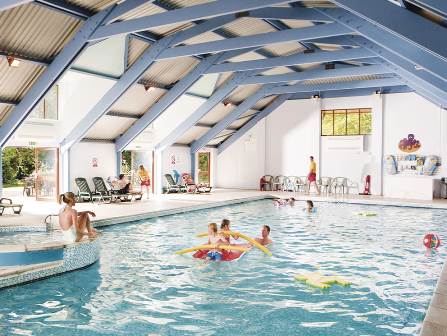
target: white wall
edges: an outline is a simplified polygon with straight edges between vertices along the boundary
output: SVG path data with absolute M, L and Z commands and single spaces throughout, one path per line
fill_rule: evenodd
M 265 174 L 265 121 L 262 120 L 248 132 L 218 156 L 217 163 L 217 178 L 216 183 L 217 187 L 226 188 L 259 189 L 259 178 Z
M 311 99 L 309 100 L 299 100 L 287 101 L 266 118 L 266 174 L 273 175 L 303 176 L 308 174 L 309 168 L 309 156 L 313 156 L 319 165 L 319 123 L 320 99 Z
M 191 172 L 191 162 L 190 147 L 172 146 L 164 150 L 161 155 L 161 168 L 162 172 L 161 177 L 161 186 L 166 186 L 167 184 L 164 174 L 169 174 L 173 175 L 173 169 L 177 170 L 181 174 L 186 172 L 189 173 Z M 175 163 L 172 162 L 175 160 Z
M 71 191 L 77 191 L 74 179 L 77 177 L 85 177 L 93 191 L 94 188 L 92 178 L 98 176 L 105 178 L 116 175 L 116 158 L 115 145 L 106 143 L 77 143 L 70 150 L 70 169 Z M 95 157 L 98 163 L 98 167 L 93 167 L 92 162 Z

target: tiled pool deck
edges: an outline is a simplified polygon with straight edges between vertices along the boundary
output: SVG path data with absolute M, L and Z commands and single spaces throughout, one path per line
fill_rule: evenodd
M 316 201 L 379 205 L 389 205 L 443 209 L 447 209 L 447 200 L 420 201 L 416 200 L 394 199 L 377 196 L 347 195 L 306 195 L 302 193 L 269 191 L 264 192 L 252 190 L 240 190 L 223 189 L 214 191 L 210 194 L 178 194 L 156 195 L 147 200 L 121 203 L 103 204 L 79 203 L 76 207 L 79 211 L 88 210 L 95 212 L 97 216 L 94 220 L 95 227 L 124 223 L 129 221 L 209 208 L 248 201 L 266 198 L 273 196 L 284 197 L 295 197 L 298 201 L 310 199 Z M 0 231 L 22 230 L 45 231 L 46 227 L 43 219 L 49 214 L 57 214 L 59 207 L 56 203 L 46 202 L 37 202 L 30 198 L 14 197 L 14 202 L 24 203 L 22 215 L 14 215 L 6 213 L 0 218 Z M 447 336 L 447 267 L 445 264 L 424 321 L 420 336 Z M 3 273 L 8 274 L 8 270 L 0 269 L 0 278 Z M 14 272 L 21 271 L 15 267 Z

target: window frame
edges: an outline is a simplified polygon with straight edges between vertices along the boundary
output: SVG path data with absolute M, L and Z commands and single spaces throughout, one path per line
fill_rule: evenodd
M 324 137 L 331 136 L 351 136 L 368 135 L 372 135 L 372 108 L 347 108 L 345 109 L 335 109 L 321 110 L 320 119 L 320 136 Z M 358 114 L 358 133 L 354 134 L 348 134 L 348 114 Z M 335 114 L 344 114 L 345 118 L 345 130 L 344 134 L 335 134 Z M 371 131 L 368 133 L 362 133 L 361 130 L 362 129 L 361 124 L 361 114 L 370 114 L 371 118 Z M 323 134 L 323 120 L 325 114 L 332 114 L 332 135 Z

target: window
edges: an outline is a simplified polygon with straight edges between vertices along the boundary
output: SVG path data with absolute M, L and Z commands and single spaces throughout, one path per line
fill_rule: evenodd
M 58 85 L 54 85 L 50 90 L 44 98 L 45 99 L 41 100 L 34 110 L 30 113 L 30 118 L 42 119 L 51 120 L 58 120 Z
M 371 109 L 367 108 L 363 108 L 359 109 L 351 109 L 329 110 L 325 110 L 321 111 L 321 136 L 339 136 L 362 135 L 366 135 L 371 134 L 372 128 L 372 122 Z

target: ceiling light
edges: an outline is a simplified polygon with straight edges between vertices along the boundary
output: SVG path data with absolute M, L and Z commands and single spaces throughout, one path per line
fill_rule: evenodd
M 313 96 L 314 99 L 318 99 L 321 97 L 317 94 L 316 94 L 314 95 Z
M 376 90 L 375 93 L 377 95 L 381 94 L 381 90 Z
M 144 87 L 146 91 L 147 92 L 149 93 L 150 92 L 156 89 L 155 88 L 155 87 L 149 84 L 146 84 Z
M 10 67 L 18 67 L 20 64 L 20 60 L 16 59 L 12 56 L 7 56 L 7 61 Z
M 232 107 L 233 105 L 231 102 L 227 101 L 225 103 L 224 101 L 224 106 L 227 107 Z
M 423 67 L 419 65 L 416 65 L 414 66 L 415 70 L 419 70 L 417 71 L 422 70 L 423 70 Z

